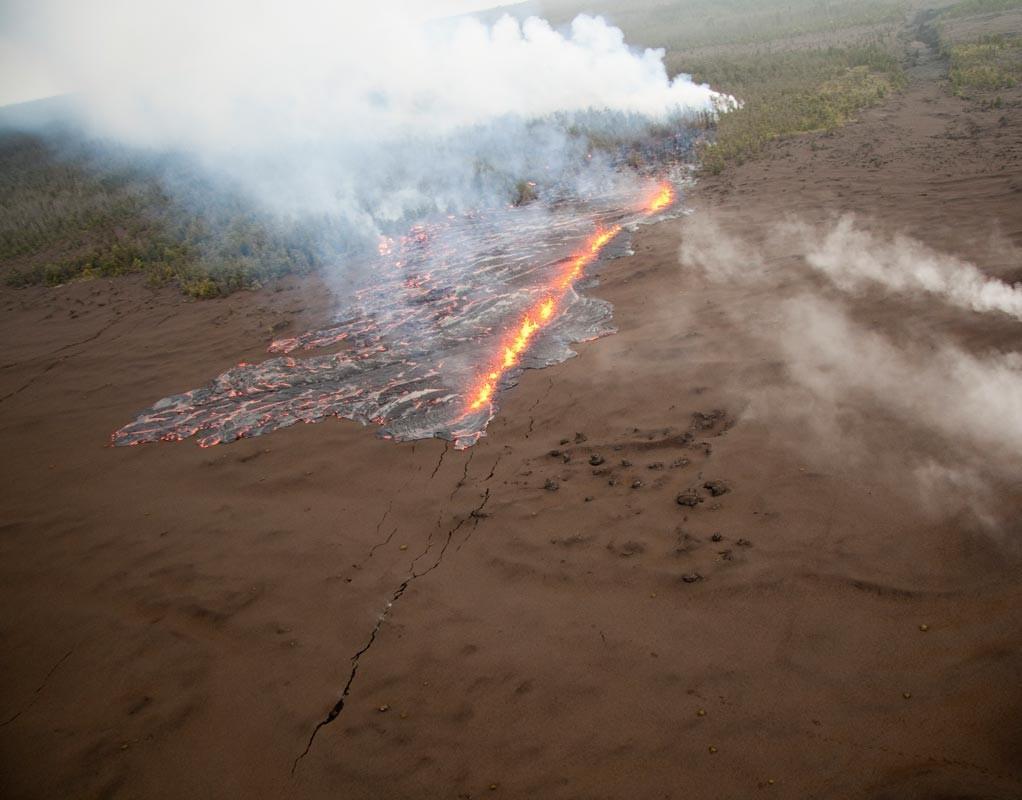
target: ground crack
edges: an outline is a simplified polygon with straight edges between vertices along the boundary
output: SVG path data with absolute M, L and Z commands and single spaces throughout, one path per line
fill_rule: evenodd
M 535 421 L 534 417 L 530 415 L 549 395 L 553 387 L 553 383 L 552 379 L 548 379 L 548 386 L 544 393 L 538 398 L 537 398 L 529 409 L 530 417 L 526 438 L 533 433 Z
M 482 502 L 475 508 L 471 510 L 467 516 L 459 520 L 458 523 L 449 530 L 435 562 L 429 567 L 421 573 L 415 576 L 416 577 L 427 574 L 438 567 L 442 561 L 447 549 L 456 533 L 460 530 L 463 525 L 471 519 L 473 522 L 473 529 L 478 526 L 480 520 L 484 518 L 483 510 L 488 502 L 490 495 L 490 489 L 488 488 L 484 491 Z M 456 549 L 460 549 L 461 545 Z
M 396 525 L 385 539 L 377 543 L 370 549 L 367 560 L 372 558 L 376 549 L 389 544 L 392 540 L 398 529 Z
M 304 750 L 294 761 L 290 773 L 294 775 L 300 761 L 308 754 L 319 731 L 338 717 L 343 709 L 358 671 L 361 657 L 372 647 L 382 626 L 395 602 L 403 595 L 413 579 L 418 576 L 412 575 L 405 579 L 398 587 L 380 615 L 365 644 L 351 658 L 352 667 L 345 685 L 339 698 L 326 717 L 315 726 Z
M 486 488 L 481 503 L 451 527 L 436 559 L 430 566 L 420 572 L 412 571 L 399 585 L 384 608 L 364 645 L 351 658 L 352 667 L 347 680 L 337 701 L 325 717 L 314 728 L 304 749 L 293 762 L 290 775 L 294 775 L 301 760 L 310 752 L 315 739 L 320 730 L 334 721 L 342 712 L 357 674 L 362 656 L 373 646 L 384 623 L 388 617 L 395 603 L 401 598 L 413 581 L 425 576 L 440 566 L 449 545 L 454 536 L 469 519 L 474 520 L 473 530 L 484 516 L 482 512 L 490 497 L 490 490 Z
M 475 453 L 474 449 L 469 452 L 469 455 L 465 462 L 462 478 L 457 482 L 449 497 L 449 502 L 452 501 L 455 495 L 462 486 L 467 482 L 469 469 L 471 463 Z
M 50 678 L 57 669 L 72 655 L 74 648 L 72 648 L 59 659 L 50 669 L 39 686 L 34 690 L 32 698 L 25 707 L 16 712 L 9 718 L 0 724 L 1 727 L 11 724 L 19 717 L 33 706 L 46 686 Z
M 503 456 L 503 450 L 497 456 L 491 469 L 484 482 L 488 481 L 494 477 L 497 468 Z
M 378 541 L 371 547 L 367 557 L 367 560 L 372 558 L 375 551 L 380 547 L 389 544 L 397 529 L 396 526 L 393 531 L 382 541 Z M 377 524 L 375 531 L 375 535 L 378 539 L 382 525 L 392 509 L 395 500 L 391 498 L 386 509 Z
M 74 352 L 60 356 L 16 389 L 0 397 L 0 402 L 4 402 L 29 388 L 53 369 L 59 366 L 69 359 L 81 353 Z M 51 357 L 66 350 L 78 347 L 94 341 L 101 336 L 108 330 L 122 321 L 121 317 L 116 317 L 100 327 L 98 331 L 86 338 L 60 347 L 40 359 Z M 20 365 L 27 362 L 14 362 L 4 365 L 3 369 Z
M 447 440 L 444 443 L 444 448 L 440 455 L 436 466 L 431 474 L 430 479 L 432 479 L 438 472 L 449 449 L 450 444 Z

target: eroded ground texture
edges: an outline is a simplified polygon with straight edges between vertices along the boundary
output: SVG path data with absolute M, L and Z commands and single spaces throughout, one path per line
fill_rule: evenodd
M 1020 96 L 998 109 L 950 96 L 933 50 L 917 42 L 921 54 L 906 90 L 838 132 L 778 143 L 765 158 L 696 188 L 693 216 L 643 229 L 634 239 L 635 257 L 602 263 L 595 295 L 612 303 L 618 334 L 580 347 L 578 358 L 522 376 L 479 444 L 462 452 L 441 441 L 386 443 L 355 422 L 329 420 L 205 450 L 187 442 L 114 449 L 108 436 L 154 400 L 202 384 L 234 362 L 261 360 L 270 340 L 328 326 L 333 310 L 328 292 L 305 280 L 201 304 L 130 280 L 81 282 L 53 290 L 3 290 L 2 438 L 0 718 L 0 795 L 12 798 L 92 797 L 413 798 L 493 796 L 559 798 L 885 797 L 1018 798 L 1022 793 L 1022 637 L 1017 475 L 1010 457 L 1016 421 L 993 393 L 986 413 L 967 400 L 997 351 L 1017 350 L 1020 322 L 1006 314 L 960 308 L 938 295 L 843 289 L 807 263 L 801 238 L 776 238 L 778 220 L 789 213 L 815 231 L 848 210 L 875 237 L 897 232 L 1009 282 L 1018 278 L 1017 246 L 1022 238 Z M 708 240 L 759 277 L 721 281 L 705 251 L 679 249 Z M 966 375 L 944 368 L 950 351 L 972 366 Z M 924 376 L 945 390 L 912 393 Z

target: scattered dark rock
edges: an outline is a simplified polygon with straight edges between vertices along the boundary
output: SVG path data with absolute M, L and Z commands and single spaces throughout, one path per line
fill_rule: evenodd
M 675 555 L 679 556 L 688 554 L 696 550 L 700 544 L 700 540 L 685 532 L 680 532 L 679 545 L 675 550 Z
M 718 409 L 707 412 L 696 412 L 692 414 L 692 428 L 698 430 L 709 431 L 719 427 L 727 428 L 731 426 L 731 422 L 726 412 Z
M 686 466 L 691 462 L 686 458 L 679 458 L 674 460 L 671 464 L 671 468 L 677 468 Z
M 641 488 L 643 484 L 642 481 L 638 480 L 634 480 L 631 485 L 631 489 L 636 489 Z
M 543 488 L 548 491 L 557 491 L 559 488 L 559 483 L 555 480 L 551 479 L 547 479 L 545 483 Z
M 730 491 L 730 487 L 722 481 L 718 480 L 711 480 L 704 483 L 703 487 L 710 492 L 713 497 L 718 497 Z
M 583 433 L 578 433 L 578 431 L 575 435 L 574 440 L 577 445 L 586 441 L 587 441 L 587 436 Z
M 621 462 L 621 466 L 624 467 L 630 467 L 632 466 L 632 462 L 630 460 L 624 459 Z
M 682 581 L 689 584 L 695 583 L 704 579 L 700 574 L 696 573 L 690 573 L 682 576 Z
M 594 497 L 592 496 L 587 496 L 584 498 L 584 502 L 592 502 L 594 499 Z
M 655 470 L 659 471 L 664 469 L 664 465 L 663 462 L 654 462 L 647 465 L 647 469 L 651 470 Z
M 721 533 L 717 532 L 716 532 L 712 534 L 711 539 L 714 542 L 718 542 L 722 541 L 723 538 Z
M 629 541 L 616 548 L 616 552 L 623 557 L 628 557 L 645 552 L 645 546 L 643 543 L 634 541 Z M 612 545 L 608 545 L 608 548 L 615 549 Z
M 611 486 L 616 486 L 617 482 L 617 480 L 612 478 L 608 480 L 608 485 Z
M 570 444 L 570 440 L 566 438 L 560 440 L 559 444 L 562 446 Z
M 603 464 L 605 460 L 603 457 L 598 454 L 591 455 L 589 460 L 589 464 L 593 466 L 599 466 Z
M 676 499 L 677 503 L 680 505 L 693 508 L 703 502 L 704 498 L 695 490 L 686 490 L 678 495 Z
M 568 463 L 572 460 L 572 456 L 568 453 L 564 453 L 563 455 L 562 453 L 562 458 L 563 462 L 567 464 Z
M 549 452 L 548 456 L 555 458 L 562 457 L 563 453 L 559 450 L 555 449 L 550 451 Z
M 747 547 L 751 547 L 752 545 L 751 541 L 743 538 L 739 538 L 736 543 L 737 545 Z
M 726 550 L 718 551 L 718 555 L 725 561 L 733 561 L 733 551 L 730 549 L 724 549 Z

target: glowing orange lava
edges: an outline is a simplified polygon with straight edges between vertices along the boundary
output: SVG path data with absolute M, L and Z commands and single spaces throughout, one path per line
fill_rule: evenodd
M 659 188 L 658 192 L 651 200 L 646 208 L 647 213 L 655 213 L 671 205 L 674 201 L 675 197 L 673 187 L 668 183 L 664 183 Z
M 553 281 L 542 300 L 538 301 L 526 312 L 518 326 L 507 338 L 501 350 L 502 356 L 483 377 L 469 395 L 472 399 L 469 407 L 469 411 L 477 411 L 489 403 L 503 373 L 517 364 L 533 337 L 552 317 L 574 283 L 582 274 L 585 268 L 597 258 L 602 250 L 622 229 L 619 224 L 595 233 L 580 251 L 571 257 L 561 275 Z M 645 214 L 653 214 L 671 205 L 675 198 L 673 187 L 667 182 L 659 187 L 657 195 L 645 206 Z

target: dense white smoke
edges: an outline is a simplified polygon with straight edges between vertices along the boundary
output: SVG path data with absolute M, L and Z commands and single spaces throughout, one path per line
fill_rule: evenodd
M 42 0 L 13 16 L 9 24 L 45 54 L 59 80 L 77 95 L 95 131 L 138 145 L 194 153 L 268 204 L 284 212 L 335 214 L 368 228 L 430 209 L 445 210 L 475 205 L 490 195 L 507 195 L 507 184 L 521 178 L 554 177 L 586 155 L 586 144 L 565 132 L 577 127 L 575 116 L 605 111 L 633 126 L 637 115 L 648 121 L 715 108 L 728 100 L 682 76 L 669 80 L 660 50 L 634 50 L 626 45 L 621 32 L 601 19 L 580 15 L 566 32 L 555 31 L 544 20 L 503 18 L 489 27 L 470 17 L 427 19 L 428 3 L 355 4 L 308 0 L 286 3 L 245 0 L 115 0 L 100 5 L 66 0 Z
M 527 118 L 591 108 L 638 112 L 660 118 L 675 109 L 708 108 L 715 93 L 684 78 L 668 81 L 661 50 L 633 51 L 624 44 L 623 34 L 600 18 L 578 16 L 567 33 L 554 32 L 547 22 L 533 17 L 522 24 L 507 16 L 489 28 L 472 18 L 427 22 L 397 13 L 352 10 L 347 3 L 300 2 L 284 4 L 223 2 L 111 3 L 101 26 L 87 18 L 86 4 L 63 4 L 58 59 L 101 123 L 121 135 L 156 144 L 179 144 L 225 150 L 275 148 L 284 143 L 305 145 L 339 137 L 353 142 L 440 134 L 509 114 Z

